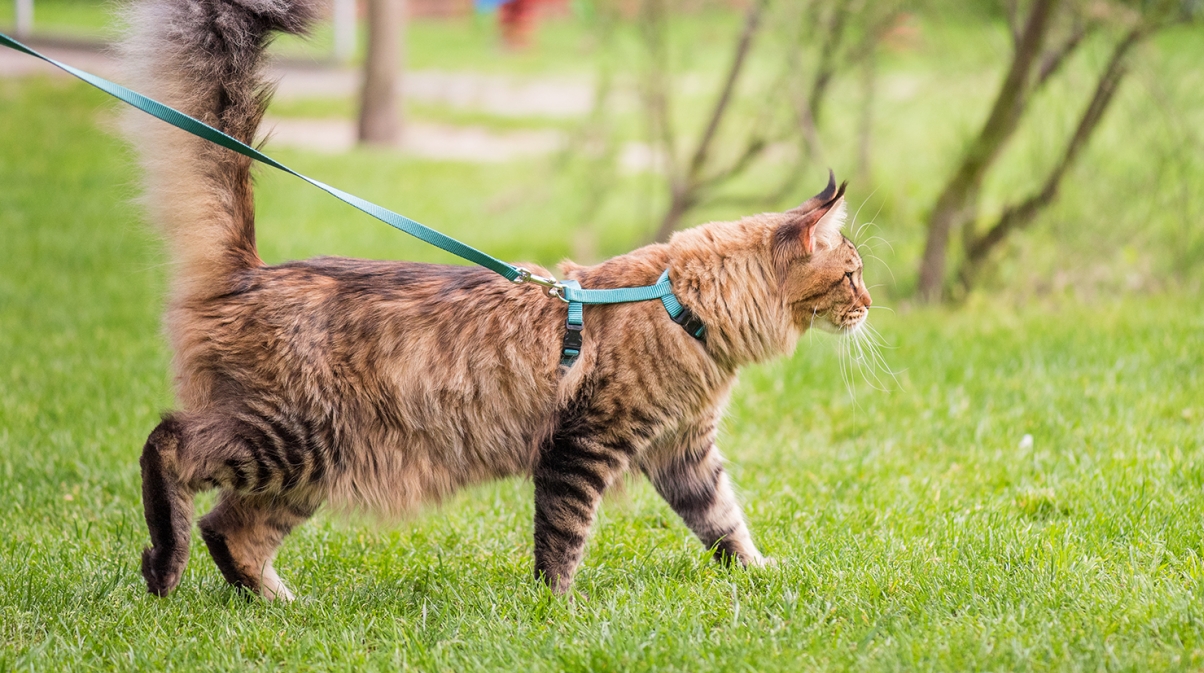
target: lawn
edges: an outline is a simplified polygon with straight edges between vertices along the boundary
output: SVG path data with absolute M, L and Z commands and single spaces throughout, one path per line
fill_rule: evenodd
M 635 479 L 606 500 L 571 601 L 553 597 L 531 579 L 531 485 L 518 479 L 482 487 L 391 527 L 320 516 L 288 539 L 276 566 L 302 599 L 286 607 L 243 598 L 224 583 L 199 540 L 180 590 L 164 601 L 146 595 L 136 563 L 147 538 L 141 515 L 137 456 L 145 436 L 172 401 L 158 319 L 166 273 L 163 255 L 136 215 L 129 157 L 113 134 L 114 106 L 95 91 L 65 80 L 0 81 L 0 502 L 0 670 L 689 670 L 1193 670 L 1204 666 L 1204 325 L 1198 297 L 1185 290 L 1077 301 L 1063 295 L 1033 301 L 978 295 L 962 309 L 874 311 L 895 376 L 884 393 L 866 386 L 830 335 L 806 337 L 792 358 L 745 372 L 721 438 L 756 538 L 780 567 L 757 573 L 717 568 L 645 482 Z M 582 247 L 576 193 L 562 182 L 531 183 L 547 167 L 438 164 L 363 152 L 328 158 L 294 151 L 280 157 L 317 177 L 384 203 L 505 258 L 551 262 Z M 428 249 L 287 177 L 263 174 L 260 183 L 261 248 L 271 261 L 322 253 L 443 260 Z M 635 245 L 645 231 L 613 214 L 594 224 L 590 248 L 605 254 Z

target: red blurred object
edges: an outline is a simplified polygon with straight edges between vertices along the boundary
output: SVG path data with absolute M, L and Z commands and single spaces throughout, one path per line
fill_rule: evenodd
M 518 50 L 524 49 L 530 46 L 535 27 L 538 0 L 511 0 L 500 6 L 498 16 L 503 42 L 507 48 Z
M 562 16 L 570 14 L 567 0 L 509 0 L 498 8 L 498 17 L 504 45 L 508 48 L 516 50 L 525 49 L 531 45 L 539 16 L 558 15 Z

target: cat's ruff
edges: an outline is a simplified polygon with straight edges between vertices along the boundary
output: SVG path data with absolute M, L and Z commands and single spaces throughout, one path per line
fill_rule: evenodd
M 576 281 L 559 281 L 534 274 L 528 270 L 505 262 L 399 214 L 299 173 L 258 150 L 203 122 L 160 102 L 105 79 L 52 59 L 0 32 L 0 44 L 50 63 L 108 94 L 144 112 L 191 134 L 297 177 L 371 216 L 440 249 L 496 272 L 515 283 L 530 283 L 546 288 L 548 294 L 570 304 L 562 350 L 562 365 L 571 366 L 579 355 L 583 328 L 582 305 L 626 303 L 660 299 L 671 318 L 695 338 L 702 339 L 706 329 L 694 314 L 684 307 L 673 293 L 667 268 L 655 285 L 609 289 L 583 289 Z

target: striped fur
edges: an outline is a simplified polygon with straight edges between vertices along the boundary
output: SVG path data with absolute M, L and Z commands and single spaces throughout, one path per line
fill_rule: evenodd
M 228 582 L 274 599 L 292 597 L 272 566 L 282 539 L 323 504 L 396 517 L 472 483 L 514 475 L 531 476 L 535 485 L 534 573 L 559 592 L 569 589 L 603 493 L 627 471 L 642 471 L 696 535 L 722 559 L 755 566 L 764 563 L 751 538 L 714 442 L 717 423 L 739 367 L 790 352 L 800 334 L 818 320 L 845 331 L 859 325 L 869 304 L 856 251 L 840 234 L 844 190 L 834 185 L 793 211 L 704 225 L 590 268 L 564 263 L 561 272 L 589 289 L 649 285 L 668 267 L 679 300 L 708 325 L 704 342 L 688 336 L 656 302 L 586 307 L 583 352 L 573 368 L 561 368 L 558 354 L 567 307 L 533 286 L 516 285 L 480 268 L 326 258 L 266 267 L 255 251 L 249 162 L 154 122 L 132 119 L 128 126 L 141 153 L 150 218 L 163 230 L 175 268 L 166 318 L 179 405 L 150 435 L 142 453 L 143 501 L 152 544 L 142 555 L 148 590 L 164 596 L 178 584 L 188 557 L 194 494 L 218 488 L 219 504 L 199 522 L 205 544 Z M 133 33 L 126 47 L 136 86 L 246 141 L 253 140 L 268 95 L 256 73 L 272 30 L 303 31 L 314 11 L 308 0 L 144 0 L 131 11 Z

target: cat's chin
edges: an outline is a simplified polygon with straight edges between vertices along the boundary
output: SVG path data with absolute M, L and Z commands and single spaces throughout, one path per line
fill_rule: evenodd
M 844 330 L 839 326 L 832 323 L 827 317 L 817 320 L 813 323 L 812 327 L 829 334 L 843 334 Z
M 851 320 L 843 320 L 841 324 L 835 324 L 830 316 L 824 316 L 820 319 L 815 320 L 812 326 L 824 332 L 841 336 L 853 336 L 862 329 L 866 322 L 868 316 L 865 313 L 858 318 Z

